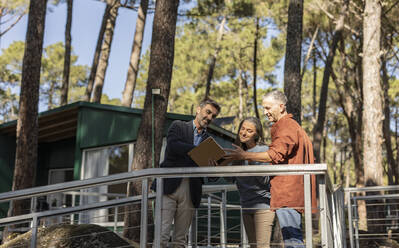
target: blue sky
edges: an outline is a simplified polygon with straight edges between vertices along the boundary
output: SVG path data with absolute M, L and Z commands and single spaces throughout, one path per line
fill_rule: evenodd
M 127 74 L 132 44 L 135 28 L 137 12 L 126 8 L 120 8 L 118 16 L 111 50 L 110 59 L 106 73 L 105 82 L 103 92 L 111 98 L 121 98 Z M 78 56 L 78 64 L 91 66 L 100 27 L 105 7 L 105 4 L 96 0 L 75 0 L 73 8 L 72 33 L 72 39 L 73 53 Z M 62 3 L 55 7 L 48 3 L 45 28 L 44 47 L 59 42 L 64 42 L 64 35 L 66 19 L 66 4 Z M 20 22 L 1 38 L 0 45 L 1 49 L 7 48 L 13 41 L 25 41 L 26 30 L 27 26 L 27 15 Z M 147 14 L 142 55 L 149 48 L 151 41 L 153 18 L 154 14 Z M 283 59 L 279 64 L 280 69 L 277 69 L 277 81 L 281 83 L 283 76 Z M 270 28 L 270 35 L 277 35 L 277 31 Z M 188 7 L 183 5 L 178 8 L 181 10 Z M 40 109 L 46 108 L 43 104 Z M 258 87 L 262 87 L 261 83 Z
M 105 93 L 111 98 L 121 98 L 126 78 L 135 28 L 137 12 L 124 8 L 120 8 L 113 40 L 112 45 L 109 64 L 107 69 L 103 93 Z M 100 27 L 105 7 L 105 4 L 94 0 L 75 0 L 73 8 L 72 33 L 72 39 L 73 53 L 78 56 L 78 64 L 87 65 L 91 66 Z M 55 7 L 49 4 L 47 10 L 44 41 L 44 47 L 57 42 L 64 42 L 64 37 L 66 18 L 66 4 L 64 3 Z M 27 16 L 25 16 L 18 24 L 1 38 L 0 49 L 7 48 L 13 41 L 25 41 L 27 22 Z M 148 14 L 145 30 L 143 48 L 147 49 L 151 42 L 151 38 L 153 14 Z

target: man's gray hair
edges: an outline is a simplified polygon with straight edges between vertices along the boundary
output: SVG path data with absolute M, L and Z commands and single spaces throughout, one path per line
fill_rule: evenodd
M 274 91 L 269 92 L 264 95 L 263 99 L 270 98 L 274 101 L 281 103 L 285 105 L 286 105 L 287 101 L 287 98 L 283 92 L 276 90 L 272 90 Z

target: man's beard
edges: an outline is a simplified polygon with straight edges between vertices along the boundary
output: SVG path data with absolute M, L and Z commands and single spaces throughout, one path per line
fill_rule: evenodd
M 204 128 L 206 128 L 210 123 L 208 120 L 204 119 L 199 123 L 203 124 L 201 126 Z

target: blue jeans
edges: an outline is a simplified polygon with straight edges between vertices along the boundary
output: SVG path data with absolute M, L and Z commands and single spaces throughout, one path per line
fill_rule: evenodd
M 297 211 L 293 209 L 289 208 L 282 208 L 275 211 L 278 219 L 282 234 L 284 242 L 285 248 L 305 248 L 302 234 L 301 214 Z

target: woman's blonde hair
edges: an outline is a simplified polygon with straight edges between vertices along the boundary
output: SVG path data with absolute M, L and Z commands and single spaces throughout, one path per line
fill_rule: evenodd
M 263 144 L 264 140 L 264 137 L 263 130 L 261 122 L 258 118 L 254 117 L 246 117 L 240 122 L 237 133 L 236 138 L 234 142 L 237 146 L 240 146 L 243 150 L 247 150 L 248 149 L 244 143 L 240 142 L 239 133 L 243 123 L 246 121 L 250 122 L 255 125 L 256 134 L 255 137 L 255 143 L 258 144 Z

